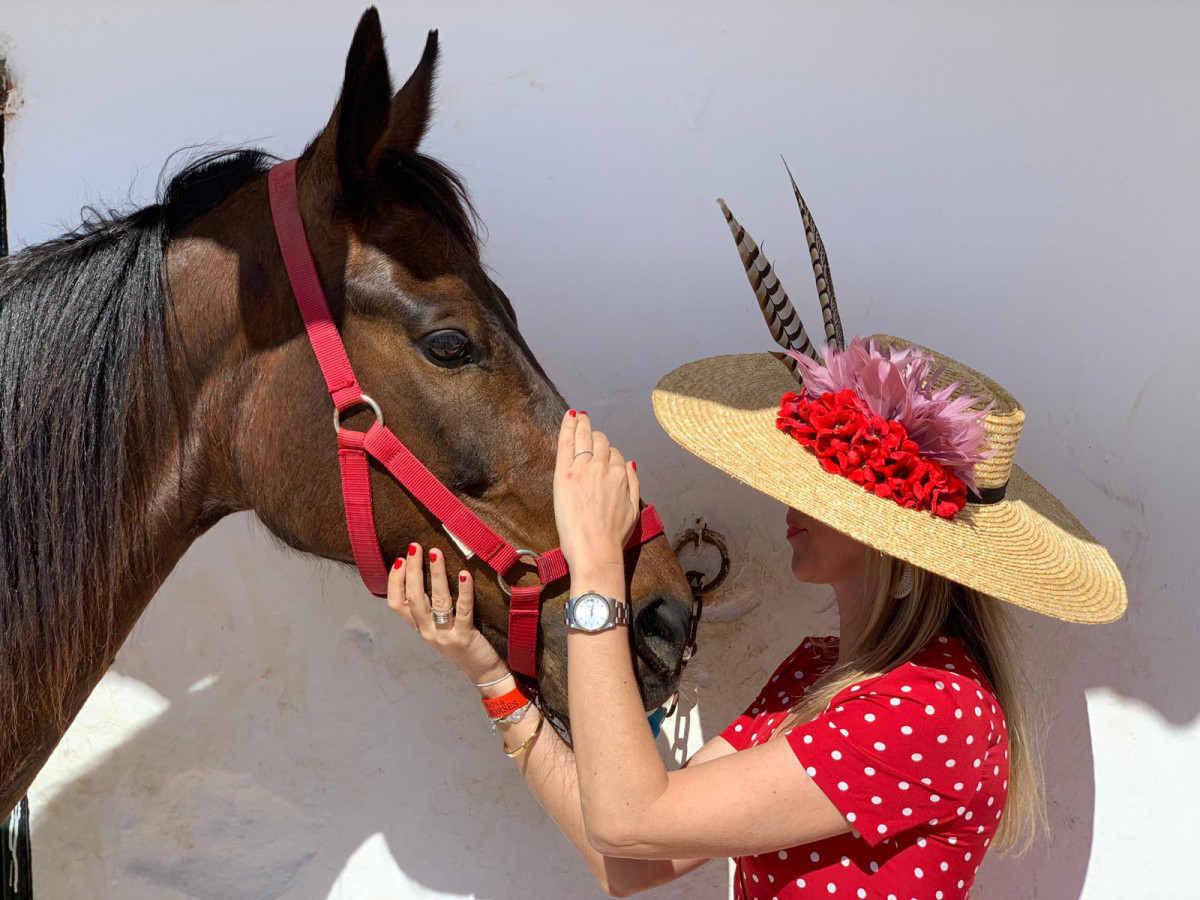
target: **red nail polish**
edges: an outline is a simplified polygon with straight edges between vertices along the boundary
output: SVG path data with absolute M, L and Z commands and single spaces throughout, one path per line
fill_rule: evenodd
M 634 472 L 638 471 L 637 470 L 637 466 L 635 461 L 631 461 L 631 466 Z
M 466 582 L 467 580 L 467 576 L 464 572 L 464 574 L 460 574 L 459 577 L 460 582 Z
M 435 550 L 431 550 L 429 553 L 429 558 L 431 562 L 437 561 L 438 556 L 438 552 Z
M 589 414 L 585 411 L 580 411 L 580 414 L 585 416 Z
M 408 552 L 410 556 L 416 555 L 417 550 L 417 546 L 414 544 L 410 544 Z
M 394 562 L 393 568 L 397 570 L 401 568 L 403 564 L 403 560 L 400 558 L 396 558 Z
M 575 417 L 577 416 L 577 412 L 573 409 L 570 409 L 568 413 L 570 417 Z

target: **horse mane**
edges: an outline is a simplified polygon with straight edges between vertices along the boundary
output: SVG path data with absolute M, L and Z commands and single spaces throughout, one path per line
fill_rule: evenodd
M 82 671 L 103 670 L 115 653 L 116 600 L 121 581 L 132 572 L 150 572 L 154 548 L 146 529 L 150 499 L 133 468 L 142 453 L 150 451 L 164 427 L 183 428 L 168 379 L 169 353 L 177 341 L 163 267 L 168 243 L 182 229 L 268 169 L 277 160 L 259 149 L 243 148 L 207 154 L 160 178 L 155 204 L 130 211 L 83 209 L 82 223 L 73 231 L 0 260 L 0 736 L 32 717 L 67 725 L 69 696 Z M 424 210 L 478 259 L 477 217 L 460 177 L 440 162 L 414 151 L 390 151 L 379 169 L 398 200 Z
M 164 275 L 165 250 L 173 234 L 267 168 L 272 158 L 260 151 L 243 149 L 205 155 L 160 182 L 157 203 L 131 212 L 83 210 L 82 224 L 73 231 L 0 260 L 0 729 L 8 730 L 30 715 L 48 717 L 65 725 L 67 696 L 88 663 L 108 664 L 114 653 L 115 600 L 119 580 L 130 572 L 145 572 L 153 550 L 144 531 L 148 499 L 130 467 L 170 417 L 171 393 L 167 382 L 170 315 Z
M 388 184 L 398 195 L 400 202 L 422 209 L 436 219 L 450 236 L 459 242 L 473 258 L 478 258 L 480 250 L 478 233 L 479 219 L 462 179 L 455 171 L 433 158 L 414 151 L 400 151 L 392 150 L 382 157 L 378 166 Z

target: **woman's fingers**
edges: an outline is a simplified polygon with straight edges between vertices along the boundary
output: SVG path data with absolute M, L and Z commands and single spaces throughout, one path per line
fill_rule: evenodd
M 425 592 L 424 578 L 423 551 L 419 544 L 414 543 L 409 545 L 409 553 L 405 565 L 405 594 L 415 622 L 423 630 L 432 623 L 428 598 Z
M 634 463 L 626 461 L 623 455 L 616 447 L 609 447 L 609 470 L 614 478 L 619 477 L 621 480 L 618 497 L 623 497 L 627 495 L 635 516 L 639 508 L 639 487 Z M 628 540 L 629 534 L 625 534 L 625 540 Z
M 453 623 L 454 630 L 460 634 L 467 635 L 474 630 L 474 585 L 472 576 L 468 571 L 464 570 L 458 573 L 458 595 L 456 605 L 456 614 Z
M 429 550 L 429 575 L 431 598 L 425 595 L 421 545 L 411 544 L 409 553 L 397 561 L 388 578 L 387 604 L 410 624 L 426 642 L 475 681 L 498 682 L 497 677 L 508 671 L 505 662 L 474 626 L 474 585 L 472 575 L 464 569 L 457 572 L 457 601 L 452 599 L 450 586 L 447 582 L 446 559 L 441 550 Z M 448 614 L 448 621 L 440 624 L 432 619 L 434 614 Z
M 446 567 L 444 554 L 436 549 L 430 549 L 429 554 L 431 610 L 438 613 L 453 613 L 454 605 L 447 580 Z M 444 624 L 434 621 L 434 626 L 438 631 L 450 630 L 453 624 L 453 620 Z
M 569 410 L 564 416 L 560 428 L 557 451 L 556 466 L 557 471 L 562 472 L 571 465 L 574 460 L 574 456 L 578 415 L 575 410 Z
M 584 412 L 579 412 L 577 418 L 577 424 L 575 428 L 575 438 L 573 452 L 573 460 L 588 456 L 584 451 L 594 450 L 593 430 L 588 415 Z
M 593 452 L 590 459 L 605 466 L 609 462 L 610 448 L 608 438 L 603 432 L 597 431 L 590 432 L 591 446 Z
M 398 558 L 389 572 L 387 590 L 387 600 L 388 606 L 410 625 L 416 631 L 417 625 L 412 616 L 405 594 L 405 570 L 406 566 L 404 558 Z
M 637 474 L 636 463 L 630 460 L 625 466 L 628 486 L 629 488 L 630 500 L 635 511 L 640 508 L 640 481 Z

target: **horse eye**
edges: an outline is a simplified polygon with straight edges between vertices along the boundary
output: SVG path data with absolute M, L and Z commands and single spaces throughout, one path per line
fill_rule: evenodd
M 432 333 L 424 338 L 424 346 L 426 354 L 431 361 L 438 365 L 445 367 L 456 367 L 471 362 L 470 343 L 467 337 L 461 332 L 448 329 Z

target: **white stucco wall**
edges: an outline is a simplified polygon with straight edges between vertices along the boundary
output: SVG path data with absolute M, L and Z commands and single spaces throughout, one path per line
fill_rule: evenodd
M 1026 403 L 1029 417 L 1019 460 L 1060 495 L 1110 548 L 1129 580 L 1130 614 L 1112 627 L 1082 629 L 1023 614 L 1031 680 L 1049 715 L 1047 781 L 1053 837 L 1022 861 L 990 857 L 979 874 L 978 898 L 1191 898 L 1200 744 L 1200 651 L 1195 607 L 1197 312 L 1199 221 L 1196 6 L 1176 3 L 533 3 L 381 2 L 396 78 L 414 65 L 428 26 L 442 28 L 440 111 L 426 148 L 465 174 L 490 231 L 486 257 L 517 306 L 530 344 L 571 402 L 588 409 L 640 463 L 647 491 L 676 533 L 701 514 L 731 538 L 736 570 L 725 624 L 709 623 L 690 680 L 698 690 L 691 743 L 720 729 L 803 634 L 831 625 L 821 597 L 788 584 L 779 509 L 683 454 L 654 425 L 648 391 L 669 367 L 704 354 L 767 349 L 765 333 L 714 199 L 721 194 L 774 258 L 803 314 L 817 321 L 800 227 L 778 155 L 786 154 L 824 231 L 848 330 L 897 332 L 927 342 L 992 374 Z M 233 517 L 195 545 L 160 593 L 33 790 L 35 877 L 39 897 L 196 898 L 590 897 L 599 893 L 498 750 L 470 690 L 346 573 L 281 551 L 249 517 Z M 284 156 L 297 152 L 330 112 L 360 3 L 5 0 L 0 21 L 23 102 L 8 131 L 10 225 L 15 248 L 58 233 L 87 201 L 147 200 L 164 159 L 183 144 L 257 142 Z M 728 872 L 715 864 L 657 894 L 661 897 L 724 897 Z

